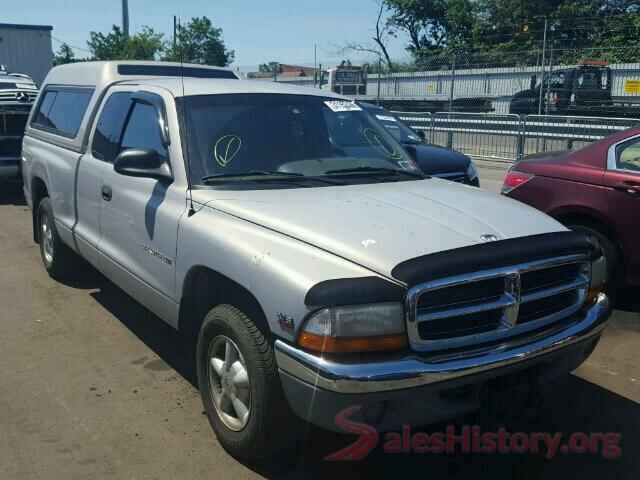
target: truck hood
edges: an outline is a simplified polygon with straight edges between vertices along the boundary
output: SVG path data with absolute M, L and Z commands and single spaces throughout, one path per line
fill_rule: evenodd
M 482 235 L 495 235 L 498 240 L 565 230 L 563 226 L 550 217 L 519 202 L 476 188 L 432 178 L 424 180 L 363 185 L 248 191 L 194 190 L 194 199 L 210 207 L 300 240 L 358 264 L 387 277 L 391 277 L 391 271 L 400 262 L 423 255 L 483 243 Z

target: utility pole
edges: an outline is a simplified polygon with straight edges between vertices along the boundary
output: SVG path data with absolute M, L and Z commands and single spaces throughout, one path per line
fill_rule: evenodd
M 314 43 L 314 87 L 316 87 L 316 82 L 318 77 L 317 60 L 317 43 Z
M 377 105 L 379 106 L 381 102 L 381 86 L 382 66 L 382 59 L 379 55 L 378 62 L 378 73 L 377 78 L 378 76 L 377 89 Z
M 122 0 L 122 30 L 125 37 L 126 38 L 130 37 L 129 36 L 129 15 L 128 0 Z
M 177 16 L 174 15 L 173 18 L 173 52 L 177 51 L 176 50 L 177 39 L 176 41 L 177 34 Z
M 538 115 L 542 114 L 543 95 L 545 82 L 544 76 L 545 74 L 546 52 L 547 37 L 548 23 L 548 18 L 545 16 L 544 26 L 543 43 L 542 61 L 541 68 L 540 90 L 539 95 L 539 102 Z

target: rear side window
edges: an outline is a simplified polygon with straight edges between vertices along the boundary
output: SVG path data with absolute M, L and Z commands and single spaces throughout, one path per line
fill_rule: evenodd
M 42 99 L 39 104 L 38 109 L 31 123 L 33 127 L 48 131 L 69 138 L 74 138 L 77 134 L 90 100 L 93 93 L 93 89 L 85 88 L 47 88 L 43 94 Z
M 131 104 L 131 97 L 129 93 L 123 92 L 118 92 L 113 94 L 109 97 L 102 110 L 95 132 L 92 145 L 92 153 L 95 158 L 109 162 L 113 162 L 120 151 L 120 142 L 123 130 Z

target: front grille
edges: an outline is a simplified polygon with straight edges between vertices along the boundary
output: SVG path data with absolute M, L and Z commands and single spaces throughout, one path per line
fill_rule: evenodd
M 0 106 L 8 103 L 25 104 L 32 104 L 36 99 L 39 92 L 32 90 L 28 90 L 17 89 L 13 90 L 0 90 Z M 19 97 L 25 97 L 22 101 Z
M 586 255 L 572 255 L 472 273 L 433 281 L 411 288 L 408 297 L 408 331 L 413 349 L 421 351 L 435 351 L 479 345 L 545 328 L 574 314 L 584 304 L 590 280 L 590 263 Z

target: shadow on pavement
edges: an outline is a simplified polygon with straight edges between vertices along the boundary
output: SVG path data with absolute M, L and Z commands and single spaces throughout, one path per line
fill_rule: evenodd
M 96 271 L 94 271 L 98 281 L 102 281 L 99 291 L 91 292 L 91 296 L 114 316 L 152 350 L 197 389 L 197 381 L 195 369 L 192 360 L 195 356 L 185 348 L 183 339 L 177 331 L 138 303 Z
M 382 434 L 375 450 L 361 461 L 329 462 L 323 458 L 353 443 L 357 437 L 337 434 L 310 427 L 300 443 L 298 453 L 285 462 L 267 467 L 247 466 L 265 477 L 285 480 L 303 478 L 405 478 L 418 476 L 422 478 L 537 478 L 554 479 L 581 478 L 585 479 L 640 478 L 640 405 L 576 377 L 568 376 L 555 382 L 546 390 L 537 421 L 533 422 L 518 418 L 516 411 L 506 422 L 499 418 L 470 416 L 445 424 L 432 425 L 424 429 L 412 429 L 413 433 L 421 431 L 428 433 L 445 432 L 447 425 L 453 425 L 458 433 L 463 425 L 480 425 L 483 432 L 496 432 L 501 425 L 509 432 L 533 432 L 564 433 L 563 444 L 572 433 L 614 432 L 622 435 L 620 446 L 622 453 L 618 459 L 606 459 L 599 453 L 559 453 L 552 459 L 545 458 L 545 452 L 514 454 L 466 454 L 460 453 L 444 454 L 387 454 L 382 447 L 386 440 Z M 195 387 L 197 383 L 191 353 L 180 347 L 183 343 L 179 333 L 141 306 L 104 278 L 98 291 L 90 293 L 94 298 L 170 366 Z
M 640 288 L 626 286 L 626 287 L 621 288 L 617 295 L 616 303 L 615 308 L 624 311 L 634 313 L 640 313 Z

